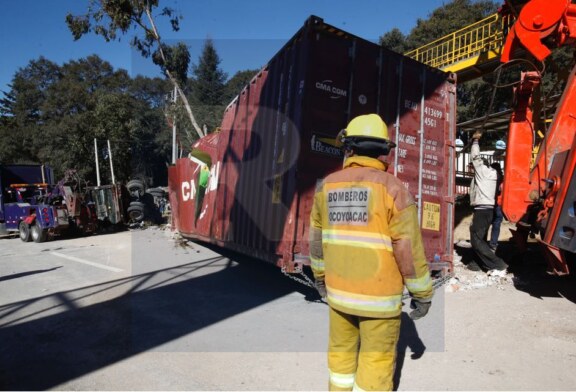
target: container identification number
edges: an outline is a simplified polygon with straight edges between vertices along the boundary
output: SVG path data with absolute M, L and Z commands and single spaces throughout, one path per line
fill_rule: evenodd
M 433 108 L 427 106 L 424 108 L 424 112 L 425 116 L 424 119 L 424 123 L 426 126 L 433 127 L 435 128 L 438 124 L 437 120 L 442 119 L 443 115 L 443 113 L 441 110 Z

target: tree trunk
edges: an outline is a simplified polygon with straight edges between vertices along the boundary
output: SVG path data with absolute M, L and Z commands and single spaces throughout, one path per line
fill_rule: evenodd
M 205 136 L 202 130 L 197 123 L 194 116 L 190 105 L 188 100 L 175 77 L 166 69 L 165 71 L 167 76 L 177 90 L 178 94 L 181 98 L 190 119 L 192 125 L 196 131 L 200 138 L 201 137 Z M 150 22 L 154 36 L 158 44 L 158 49 L 163 62 L 166 64 L 166 58 L 164 53 L 162 49 L 161 41 L 149 7 L 146 7 L 146 14 Z M 189 139 L 191 139 L 191 135 L 187 135 Z

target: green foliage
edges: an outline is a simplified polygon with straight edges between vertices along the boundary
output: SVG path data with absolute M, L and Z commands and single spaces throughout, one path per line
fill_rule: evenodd
M 192 85 L 192 93 L 195 100 L 205 105 L 221 105 L 224 91 L 224 87 L 227 76 L 219 67 L 221 61 L 217 53 L 212 40 L 207 38 L 202 53 L 198 60 L 198 64 L 193 65 L 192 70 L 194 77 Z
M 76 40 L 89 33 L 94 33 L 101 36 L 107 41 L 116 40 L 119 36 L 128 32 L 131 27 L 136 26 L 142 27 L 143 35 L 134 35 L 132 43 L 141 53 L 145 57 L 149 57 L 158 48 L 158 39 L 153 26 L 146 20 L 147 14 L 152 12 L 159 5 L 157 0 L 149 0 L 145 1 L 137 0 L 91 0 L 86 14 L 78 15 L 67 14 L 66 22 L 71 32 Z M 169 8 L 164 8 L 160 15 L 168 17 L 174 31 L 179 30 L 179 22 L 182 17 Z
M 125 181 L 134 176 L 151 177 L 155 183 L 166 183 L 166 164 L 169 158 L 170 144 L 170 131 L 167 126 L 163 110 L 165 93 L 170 90 L 170 84 L 164 80 L 139 77 L 132 81 L 125 70 L 114 70 L 110 64 L 94 55 L 84 59 L 69 62 L 59 66 L 43 58 L 31 61 L 27 66 L 17 71 L 12 81 L 11 88 L 0 101 L 1 120 L 0 125 L 0 163 L 43 163 L 53 167 L 58 178 L 64 175 L 65 170 L 75 168 L 81 176 L 95 184 L 94 147 L 94 138 L 98 138 L 101 175 L 104 182 L 111 182 L 106 141 L 110 139 L 116 180 Z
M 394 28 L 382 36 L 381 36 L 379 40 L 379 44 L 384 47 L 398 53 L 402 53 L 406 52 L 406 37 L 398 28 Z
M 418 19 L 415 26 L 411 31 L 406 38 L 406 49 L 411 50 L 426 44 L 475 22 L 481 20 L 487 16 L 497 11 L 497 7 L 501 3 L 487 0 L 478 1 L 466 0 L 453 0 L 436 9 L 429 15 L 427 19 Z
M 404 36 L 398 28 L 394 28 L 380 37 L 380 44 L 388 48 L 397 52 L 406 52 L 417 48 L 480 20 L 497 11 L 497 8 L 500 2 L 485 0 L 480 1 L 466 0 L 452 0 L 431 12 L 427 19 L 418 19 L 415 26 L 408 35 Z
M 414 28 L 405 37 L 397 28 L 393 29 L 380 37 L 380 43 L 384 46 L 395 51 L 404 53 L 422 46 L 480 20 L 497 11 L 500 2 L 485 0 L 480 1 L 466 0 L 454 0 L 444 4 L 430 13 L 427 19 L 418 19 Z M 457 117 L 460 122 L 484 116 L 490 111 L 491 113 L 503 110 L 509 107 L 511 96 L 511 89 L 498 89 L 491 108 L 490 104 L 493 88 L 492 84 L 481 79 L 477 79 L 466 83 L 458 84 L 457 94 L 458 108 Z M 511 73 L 501 77 L 499 85 L 511 80 Z
M 156 50 L 152 56 L 153 62 L 160 67 L 165 73 L 167 70 L 172 73 L 179 83 L 185 83 L 187 79 L 187 74 L 190 61 L 190 56 L 188 48 L 185 44 L 179 43 L 172 46 L 170 46 L 163 44 L 161 45 L 165 60 L 163 60 L 160 50 Z
M 221 61 L 211 39 L 206 39 L 203 50 L 198 60 L 198 64 L 194 64 L 192 68 L 193 78 L 190 84 L 192 98 L 191 99 L 196 109 L 196 113 L 199 123 L 206 127 L 209 133 L 220 125 L 222 114 L 225 107 L 225 83 L 227 75 L 218 67 Z
M 397 52 L 405 52 L 415 49 L 482 19 L 496 11 L 501 2 L 488 1 L 454 0 L 436 9 L 425 19 L 419 19 L 414 27 L 406 37 L 396 27 L 380 37 L 380 44 Z M 495 73 L 489 74 L 481 78 L 458 84 L 457 93 L 458 110 L 457 114 L 458 122 L 462 122 L 474 119 L 481 119 L 488 114 L 500 112 L 512 108 L 513 92 L 512 85 L 519 80 L 521 71 L 535 70 L 527 62 L 504 67 L 497 82 Z M 568 71 L 573 65 L 573 48 L 561 48 L 553 51 L 552 55 L 545 62 L 546 71 L 543 75 L 541 87 L 541 96 L 549 99 L 560 93 L 565 85 Z M 508 2 L 514 6 L 522 5 L 526 1 L 518 0 Z M 541 68 L 537 61 L 531 60 L 537 67 Z M 500 86 L 505 86 L 494 90 L 496 82 Z M 544 113 L 545 117 L 550 118 L 550 113 Z M 492 135 L 498 139 L 504 135 Z M 482 140 L 490 142 L 487 137 Z
M 94 33 L 101 36 L 107 41 L 113 40 L 122 35 L 127 34 L 129 29 L 133 27 L 135 31 L 130 44 L 139 51 L 144 58 L 152 57 L 153 62 L 161 68 L 176 89 L 185 108 L 190 122 L 198 134 L 203 135 L 181 86 L 186 82 L 190 58 L 188 47 L 181 43 L 171 46 L 164 44 L 157 29 L 153 11 L 160 5 L 158 0 L 91 0 L 86 15 L 67 15 L 66 22 L 72 34 L 76 40 L 89 33 Z M 159 16 L 168 17 L 173 31 L 178 31 L 181 17 L 170 8 L 163 8 Z
M 144 58 L 152 57 L 155 64 L 159 65 L 163 70 L 173 73 L 178 81 L 185 81 L 190 59 L 189 51 L 186 45 L 180 43 L 173 46 L 162 44 L 151 15 L 154 9 L 158 7 L 158 1 L 122 0 L 91 0 L 86 15 L 77 15 L 67 14 L 66 22 L 75 40 L 79 39 L 86 34 L 93 33 L 101 36 L 107 41 L 115 40 L 122 35 L 127 33 L 131 27 L 138 27 L 142 30 L 140 35 L 135 32 L 130 44 L 139 51 Z M 173 30 L 178 32 L 181 16 L 169 8 L 164 8 L 160 14 L 168 18 Z
M 251 70 L 245 70 L 236 72 L 227 82 L 224 90 L 223 99 L 223 103 L 227 105 L 229 103 L 236 97 L 245 86 L 249 84 L 252 79 L 260 70 L 258 69 L 253 69 Z

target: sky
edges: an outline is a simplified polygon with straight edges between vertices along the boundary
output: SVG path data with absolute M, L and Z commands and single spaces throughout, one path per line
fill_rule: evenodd
M 414 27 L 418 18 L 425 18 L 435 9 L 450 0 L 219 0 L 160 0 L 160 7 L 172 7 L 183 16 L 180 32 L 172 32 L 168 24 L 159 21 L 160 34 L 167 43 L 182 41 L 189 45 L 192 63 L 196 63 L 206 38 L 211 38 L 221 59 L 220 68 L 231 77 L 236 71 L 261 68 L 303 24 L 310 15 L 320 16 L 327 23 L 353 34 L 369 40 L 377 41 L 379 36 L 396 27 L 406 34 Z M 151 59 L 145 59 L 131 49 L 129 43 L 132 32 L 117 42 L 105 42 L 102 37 L 89 34 L 75 42 L 65 23 L 67 13 L 78 15 L 86 12 L 91 0 L 0 0 L 0 91 L 9 91 L 9 84 L 17 71 L 41 56 L 60 65 L 71 60 L 76 60 L 94 54 L 109 62 L 116 68 L 126 69 L 132 75 L 161 76 L 160 69 L 153 65 Z

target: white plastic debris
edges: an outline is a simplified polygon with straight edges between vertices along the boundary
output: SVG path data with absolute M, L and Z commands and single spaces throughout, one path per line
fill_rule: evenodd
M 465 240 L 459 240 L 455 245 L 462 248 L 472 248 L 472 246 L 470 242 Z

